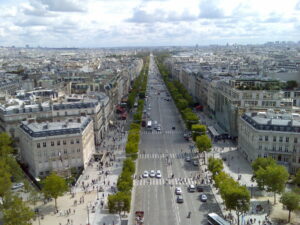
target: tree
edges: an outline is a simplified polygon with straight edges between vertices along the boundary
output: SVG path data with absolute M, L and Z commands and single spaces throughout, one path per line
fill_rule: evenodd
M 267 166 L 265 170 L 261 167 L 256 173 L 256 175 L 255 179 L 260 189 L 265 190 L 269 192 L 273 192 L 274 194 L 274 204 L 276 204 L 276 193 L 281 193 L 284 191 L 285 185 L 288 179 L 289 175 L 285 167 L 278 165 L 270 165 L 272 166 Z
M 210 157 L 208 161 L 209 162 L 208 167 L 209 171 L 211 171 L 213 178 L 222 171 L 224 167 L 223 166 L 223 161 L 220 159 L 218 159 Z
M 300 195 L 294 192 L 285 192 L 281 197 L 280 202 L 286 207 L 289 212 L 288 221 L 290 224 L 291 212 L 298 209 L 299 209 L 300 203 Z
M 277 165 L 276 161 L 274 159 L 270 158 L 271 157 L 265 158 L 260 157 L 258 158 L 252 163 L 253 175 L 252 179 L 254 180 L 256 176 L 256 173 L 260 168 L 265 169 L 268 167 L 266 166 L 273 166 Z
M 286 88 L 290 90 L 296 88 L 298 85 L 297 81 L 293 80 L 290 80 L 286 82 Z
M 198 136 L 202 135 L 206 133 L 206 126 L 201 124 L 193 124 L 191 127 L 191 129 L 194 142 L 195 141 L 197 136 Z
M 13 196 L 6 196 L 4 201 L 5 203 L 3 210 L 3 216 L 4 224 L 7 225 L 17 225 L 15 224 L 22 225 L 32 225 L 31 221 L 34 217 L 34 213 L 19 197 L 15 196 L 11 195 Z
M 299 168 L 295 176 L 293 181 L 296 185 L 300 186 L 300 170 Z
M 225 198 L 225 204 L 227 209 L 231 210 L 235 210 L 238 218 L 238 225 L 240 224 L 240 221 L 239 220 L 241 215 L 244 213 L 248 212 L 250 207 L 250 194 L 248 189 L 244 186 L 236 185 L 236 186 L 228 188 L 226 191 Z
M 11 182 L 11 178 L 10 180 L 11 175 L 2 167 L 0 167 L 0 197 L 3 198 L 7 192 L 9 192 L 11 188 L 12 183 Z
M 10 154 L 12 153 L 13 149 L 11 145 L 12 145 L 12 141 L 10 137 L 7 133 L 3 132 L 4 133 L 0 133 L 0 158 L 6 157 Z
M 209 152 L 210 151 L 212 146 L 211 139 L 206 135 L 201 135 L 196 138 L 196 145 L 198 149 L 198 150 L 200 153 L 204 153 L 204 163 L 205 161 L 205 152 Z
M 126 171 L 131 172 L 129 173 L 134 174 L 135 170 L 135 164 L 133 160 L 129 158 L 128 157 L 125 161 L 124 159 L 123 166 L 123 170 Z
M 54 198 L 55 200 L 55 207 L 57 210 L 57 199 L 58 197 L 63 195 L 68 189 L 67 183 L 66 183 L 65 179 L 59 176 L 55 173 L 52 173 L 48 176 L 47 176 L 43 182 L 43 186 L 42 191 L 47 198 Z
M 122 211 L 129 212 L 130 210 L 130 204 L 131 198 L 130 193 L 120 192 L 115 193 L 117 194 L 109 195 L 108 198 L 108 204 L 109 212 L 112 213 L 121 213 Z
M 178 100 L 177 105 L 179 109 L 180 110 L 181 110 L 185 109 L 188 105 L 188 102 L 184 99 L 182 98 Z

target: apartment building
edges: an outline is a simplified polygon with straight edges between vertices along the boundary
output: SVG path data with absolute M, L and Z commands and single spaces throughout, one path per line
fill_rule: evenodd
M 71 168 L 80 169 L 86 168 L 90 159 L 95 151 L 93 120 L 89 117 L 80 117 L 75 121 L 49 122 L 37 123 L 32 120 L 24 121 L 21 124 L 18 130 L 20 138 L 20 150 L 21 160 L 26 166 L 33 177 L 44 177 L 53 171 L 63 175 L 69 175 Z
M 280 113 L 276 113 L 271 108 L 267 111 L 261 112 L 262 111 L 250 112 L 246 112 L 240 117 L 238 126 L 239 130 L 238 148 L 245 156 L 248 161 L 251 162 L 259 157 L 270 157 L 277 161 L 278 164 L 283 165 L 292 173 L 295 173 L 300 167 L 300 114 L 295 114 L 287 113 L 283 109 Z

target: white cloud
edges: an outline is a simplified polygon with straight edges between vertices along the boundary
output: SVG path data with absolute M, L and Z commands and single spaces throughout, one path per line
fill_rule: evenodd
M 76 0 L 19 0 L 9 1 L 0 5 L 0 43 L 7 45 L 22 45 L 58 47 L 70 46 L 85 47 L 151 45 L 177 45 L 225 43 L 229 40 L 242 43 L 261 42 L 275 39 L 282 40 L 291 40 L 298 41 L 300 34 L 299 24 L 300 18 L 299 12 L 300 8 L 299 0 L 280 1 L 268 0 L 183 0 Z

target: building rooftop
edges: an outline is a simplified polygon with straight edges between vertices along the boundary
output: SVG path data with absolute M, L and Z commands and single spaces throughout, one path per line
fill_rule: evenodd
M 41 123 L 25 121 L 21 124 L 20 128 L 25 132 L 32 137 L 41 137 L 54 136 L 70 134 L 78 134 L 82 132 L 90 122 L 92 118 L 86 117 L 81 117 L 75 122 L 71 122 L 67 121 L 63 122 L 47 122 Z
M 300 133 L 300 114 L 295 113 L 291 114 L 282 111 L 281 113 L 274 113 L 274 111 L 270 110 L 267 111 L 269 112 L 247 112 L 240 117 L 253 127 L 259 130 L 273 131 L 286 132 L 295 132 Z

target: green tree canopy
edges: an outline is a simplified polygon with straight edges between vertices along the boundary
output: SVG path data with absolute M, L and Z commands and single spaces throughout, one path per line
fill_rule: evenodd
M 298 169 L 297 173 L 296 173 L 293 181 L 296 185 L 300 186 L 300 169 Z
M 19 197 L 12 195 L 4 198 L 5 205 L 3 208 L 3 220 L 5 225 L 30 225 L 33 223 L 31 222 L 34 217 L 34 213 Z
M 298 85 L 297 81 L 293 80 L 290 80 L 286 82 L 286 88 L 290 90 L 296 88 Z
M 282 194 L 280 201 L 287 209 L 289 211 L 288 222 L 290 222 L 291 216 L 291 212 L 296 210 L 299 209 L 300 205 L 300 195 L 296 193 L 292 192 L 286 192 Z
M 193 124 L 191 127 L 192 134 L 193 136 L 193 140 L 195 141 L 197 136 L 203 135 L 206 134 L 206 126 L 201 124 Z
M 256 159 L 252 164 L 252 168 L 254 172 L 254 173 L 261 168 L 265 169 L 268 167 L 266 166 L 276 165 L 276 161 L 274 159 L 270 158 L 271 157 L 265 158 L 260 157 Z
M 208 161 L 209 162 L 208 167 L 209 171 L 212 173 L 213 177 L 214 177 L 222 171 L 224 167 L 223 165 L 223 161 L 220 159 L 210 157 Z
M 11 182 L 11 178 L 10 180 L 11 174 L 8 173 L 7 170 L 6 170 L 2 167 L 0 167 L 0 197 L 3 198 L 7 192 L 8 193 L 10 191 L 12 183 Z
M 177 105 L 179 109 L 180 110 L 181 110 L 185 109 L 188 105 L 188 103 L 185 99 L 181 98 L 179 99 L 178 100 Z
M 200 153 L 201 152 L 209 152 L 212 146 L 211 139 L 206 135 L 201 135 L 196 138 L 196 145 Z
M 10 154 L 11 154 L 13 150 L 12 145 L 12 141 L 10 137 L 7 133 L 3 132 L 4 133 L 0 133 L 0 158 L 6 157 Z
M 128 157 L 125 161 L 124 159 L 123 166 L 123 170 L 126 171 L 130 172 L 132 174 L 136 173 L 135 172 L 135 164 L 133 160 L 129 158 Z
M 274 194 L 274 203 L 276 203 L 276 194 L 282 193 L 284 191 L 285 185 L 288 179 L 289 175 L 285 167 L 278 165 L 269 165 L 271 166 L 267 166 L 264 170 L 262 167 L 256 172 L 256 176 L 255 179 L 260 189 L 266 190 L 266 191 L 275 193 Z
M 66 183 L 65 179 L 59 176 L 55 173 L 52 173 L 48 176 L 47 176 L 43 182 L 43 186 L 42 191 L 47 198 L 54 198 L 55 200 L 55 207 L 57 210 L 57 199 L 58 197 L 63 195 L 68 189 L 67 183 Z
M 115 193 L 117 194 L 109 195 L 108 198 L 108 204 L 109 212 L 112 213 L 121 213 L 122 211 L 129 212 L 130 210 L 130 206 L 131 198 L 130 193 L 120 192 Z

